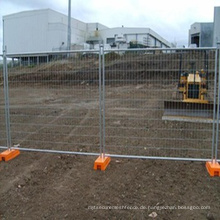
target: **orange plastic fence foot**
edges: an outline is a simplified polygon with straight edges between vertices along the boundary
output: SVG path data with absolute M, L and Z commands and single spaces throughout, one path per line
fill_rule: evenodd
M 103 157 L 99 156 L 95 161 L 94 165 L 94 169 L 96 170 L 100 170 L 104 171 L 107 167 L 110 162 L 111 158 L 110 160 L 110 157 Z
M 208 161 L 207 163 L 206 161 L 206 166 L 207 170 L 210 175 L 210 176 L 214 177 L 212 176 L 220 176 L 220 164 L 217 162 Z
M 20 154 L 20 151 L 19 150 L 11 149 L 12 150 L 7 150 L 1 153 L 0 156 L 1 157 L 3 161 L 8 161 L 16 157 Z

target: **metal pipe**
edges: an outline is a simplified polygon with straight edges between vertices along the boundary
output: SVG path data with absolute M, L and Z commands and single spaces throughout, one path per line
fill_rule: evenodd
M 2 23 L 3 27 L 2 26 L 3 30 L 3 44 L 2 51 L 4 51 L 5 47 L 5 35 L 4 30 L 5 32 L 4 21 L 5 23 L 4 19 L 2 19 Z
M 99 50 L 91 49 L 93 50 L 73 50 L 67 51 L 69 50 L 59 51 L 45 51 L 39 52 L 41 51 L 29 53 L 17 53 L 19 54 L 9 53 L 8 52 L 7 57 L 19 56 L 20 57 L 29 55 L 30 56 L 42 56 L 46 54 L 49 55 L 63 54 L 70 53 L 79 53 L 77 52 L 83 53 L 87 53 L 85 52 L 92 53 L 99 53 Z M 167 51 L 167 49 L 163 48 L 138 48 L 138 51 Z M 105 50 L 105 53 L 108 53 L 114 51 L 114 52 L 137 51 L 137 49 L 133 48 L 135 49 L 119 49 L 109 50 Z M 179 50 L 183 51 L 187 51 L 192 50 L 191 48 L 169 48 L 169 51 L 173 51 L 174 52 Z M 217 48 L 215 47 L 208 47 L 204 48 L 194 48 L 193 50 L 199 51 L 204 50 L 214 50 Z M 3 56 L 2 53 L 0 56 Z
M 68 5 L 68 29 L 67 44 L 67 50 L 70 51 L 71 47 L 71 0 L 69 0 Z
M 108 154 L 105 155 L 108 156 L 112 158 L 132 159 L 144 159 L 157 160 L 161 160 L 180 161 L 188 161 L 201 162 L 205 162 L 211 158 L 188 158 L 170 157 L 164 157 L 146 156 L 127 155 Z M 17 147 L 13 147 L 13 149 L 17 149 L 21 151 L 32 152 L 46 153 L 63 154 L 75 155 L 94 156 L 99 156 L 99 153 L 78 152 L 70 151 L 49 150 L 45 149 L 34 149 Z M 4 146 L 0 146 L 0 149 L 6 149 L 8 148 Z M 220 162 L 220 160 L 217 161 Z
M 3 68 L 4 84 L 4 90 L 5 106 L 5 117 L 6 129 L 7 141 L 7 145 L 8 149 L 11 149 L 12 144 L 11 143 L 11 135 L 10 124 L 10 120 L 9 103 L 8 81 L 8 77 L 7 60 L 7 55 L 6 57 L 7 50 L 6 45 L 3 51 Z
M 99 48 L 99 122 L 100 138 L 100 156 L 102 155 L 102 151 L 103 147 L 102 144 L 102 76 L 101 72 L 102 74 L 101 69 L 102 65 L 101 64 L 101 45 Z
M 218 149 L 219 135 L 219 117 L 220 105 L 219 107 L 220 103 L 220 42 L 218 42 L 217 45 L 219 56 L 219 63 L 217 64 L 219 64 L 218 68 L 219 66 L 218 79 L 218 95 L 217 110 L 217 118 L 216 133 L 216 140 L 214 160 L 213 162 L 217 162 L 218 153 Z
M 211 157 L 212 161 L 214 160 L 215 148 L 215 130 L 217 121 L 216 120 L 216 98 L 217 82 L 217 71 L 218 55 L 218 51 L 216 48 L 215 55 L 215 69 L 214 84 L 214 101 L 213 116 L 213 121 L 212 136 L 212 152 Z
M 102 76 L 103 76 L 102 78 L 103 82 L 102 80 L 103 86 L 103 92 L 102 96 L 103 96 L 102 104 L 103 116 L 103 156 L 105 159 L 105 57 L 104 48 L 103 46 L 102 55 Z
M 99 153 L 95 153 L 83 152 L 65 151 L 53 150 L 46 149 L 42 149 L 26 148 L 14 147 L 11 149 L 17 149 L 21 151 L 33 152 L 48 153 L 64 154 L 78 155 L 93 156 L 99 156 Z M 7 147 L 1 146 L 0 145 L 0 149 L 7 149 Z

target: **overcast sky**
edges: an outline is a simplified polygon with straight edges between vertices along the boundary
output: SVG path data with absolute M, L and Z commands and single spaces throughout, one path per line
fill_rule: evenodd
M 179 46 L 188 45 L 188 32 L 190 25 L 196 22 L 213 22 L 214 12 L 214 6 L 220 6 L 220 0 L 143 0 L 107 0 L 109 1 L 101 0 L 72 0 L 72 5 L 71 9 L 72 17 L 87 22 L 98 22 L 110 27 L 119 27 L 123 25 L 125 27 L 145 27 L 150 28 L 170 42 L 175 43 Z M 67 15 L 68 11 L 68 0 L 0 0 L 0 14 L 1 18 L 0 25 L 0 53 L 2 53 L 2 16 L 22 11 L 29 10 L 50 8 Z

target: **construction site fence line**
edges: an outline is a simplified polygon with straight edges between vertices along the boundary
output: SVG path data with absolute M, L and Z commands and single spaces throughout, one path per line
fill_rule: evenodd
M 127 159 L 137 159 L 150 160 L 160 160 L 179 161 L 186 161 L 191 162 L 189 161 L 196 162 L 206 162 L 210 160 L 210 158 L 202 159 L 204 158 L 187 158 L 169 157 L 161 157 L 145 156 L 127 155 L 108 154 L 105 154 L 106 157 L 116 158 Z M 26 152 L 44 153 L 57 154 L 75 155 L 84 156 L 98 156 L 101 154 L 97 153 L 91 153 L 67 151 L 49 150 L 40 149 L 22 148 L 18 147 L 14 147 L 10 149 L 13 149 L 18 150 Z M 4 146 L 0 146 L 0 149 L 6 149 L 8 148 Z M 217 162 L 220 162 L 220 160 L 217 160 Z

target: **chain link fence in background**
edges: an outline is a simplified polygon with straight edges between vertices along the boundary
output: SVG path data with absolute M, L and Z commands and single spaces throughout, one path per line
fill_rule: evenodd
M 215 106 L 215 92 L 217 88 L 215 84 L 216 62 L 217 62 L 216 49 L 146 49 L 105 51 L 101 49 L 97 51 L 59 52 L 55 53 L 13 55 L 18 61 L 8 68 L 12 145 L 20 145 L 21 149 L 67 152 L 98 155 L 103 149 L 106 154 L 125 157 L 144 158 L 167 158 L 197 160 L 203 160 L 212 158 L 214 139 L 213 134 L 215 125 L 212 119 L 207 122 L 182 118 L 170 120 L 164 116 L 165 112 L 165 102 L 183 102 L 183 91 L 181 91 L 181 74 L 197 71 L 201 74 L 205 74 L 207 91 L 204 99 Z M 4 104 L 3 85 L 1 79 L 0 102 L 1 102 L 0 117 L 1 145 L 5 145 Z

